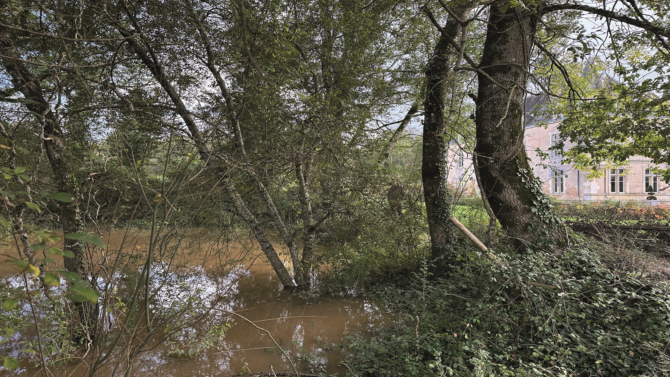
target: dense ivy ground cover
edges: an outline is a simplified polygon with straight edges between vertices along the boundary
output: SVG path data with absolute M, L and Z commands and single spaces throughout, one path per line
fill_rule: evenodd
M 377 287 L 375 292 L 397 319 L 393 326 L 378 329 L 369 341 L 361 334 L 350 336 L 343 350 L 352 373 L 359 376 L 624 376 L 653 376 L 670 374 L 670 364 L 666 353 L 670 334 L 670 290 L 667 282 L 658 276 L 614 269 L 607 245 L 588 240 L 559 251 L 526 251 L 523 255 L 500 252 L 493 258 L 470 252 L 464 253 L 461 264 L 451 267 L 451 272 L 442 277 L 432 276 L 426 263 L 414 273 L 410 283 Z

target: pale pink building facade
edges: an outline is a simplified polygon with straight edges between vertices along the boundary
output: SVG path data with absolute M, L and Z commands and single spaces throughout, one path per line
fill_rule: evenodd
M 565 201 L 601 201 L 605 200 L 626 201 L 636 201 L 656 205 L 670 205 L 670 187 L 657 175 L 651 169 L 655 167 L 667 169 L 667 164 L 659 165 L 652 164 L 649 158 L 638 156 L 631 158 L 626 165 L 616 167 L 600 165 L 601 177 L 591 179 L 588 172 L 580 171 L 570 164 L 563 164 L 560 152 L 548 149 L 558 141 L 559 135 L 558 126 L 561 121 L 551 120 L 526 125 L 524 143 L 535 174 L 542 182 L 544 191 L 554 198 Z M 453 142 L 450 146 L 448 162 L 448 182 L 450 186 L 465 194 L 477 194 L 477 189 L 472 164 L 471 153 L 462 150 Z M 648 200 L 650 187 L 654 192 L 655 200 Z M 565 144 L 568 149 L 570 144 Z

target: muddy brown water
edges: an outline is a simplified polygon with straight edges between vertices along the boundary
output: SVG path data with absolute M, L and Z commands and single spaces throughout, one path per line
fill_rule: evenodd
M 249 239 L 224 242 L 194 231 L 180 243 L 171 270 L 175 273 L 162 278 L 169 279 L 174 278 L 186 283 L 182 288 L 163 293 L 152 305 L 156 308 L 166 307 L 198 294 L 204 303 L 218 302 L 217 307 L 234 311 L 270 332 L 276 341 L 293 356 L 301 373 L 310 373 L 310 363 L 305 360 L 298 362 L 294 357 L 299 354 L 308 355 L 312 365 L 319 364 L 326 373 L 344 375 L 346 368 L 339 364 L 343 357 L 338 347 L 332 347 L 332 343 L 341 343 L 348 334 L 377 326 L 389 319 L 372 300 L 353 297 L 320 297 L 306 299 L 283 289 L 256 243 Z M 228 322 L 231 326 L 222 338 L 206 351 L 194 357 L 176 358 L 168 346 L 162 345 L 140 355 L 134 363 L 133 376 L 231 376 L 237 373 L 267 371 L 292 372 L 291 364 L 281 354 L 269 337 L 239 318 L 213 314 L 199 325 L 205 328 Z M 38 360 L 18 351 L 23 348 L 20 342 L 32 334 L 30 327 L 0 346 L 0 355 L 11 354 L 21 361 L 21 367 L 11 372 L 0 369 L 0 375 L 25 376 L 42 375 L 34 366 Z M 109 247 L 107 264 L 114 260 L 114 250 L 144 250 L 148 243 L 148 234 L 144 232 L 132 232 L 129 236 L 120 231 L 115 231 L 104 238 Z M 85 369 L 81 363 L 67 368 L 53 368 L 54 375 L 84 376 Z M 0 264 L 0 274 L 4 283 L 21 284 L 16 272 L 5 264 Z M 1 241 L 4 245 L 0 251 L 5 257 L 16 257 L 16 250 L 9 247 L 12 238 Z M 99 375 L 111 375 L 108 369 L 100 371 Z M 286 250 L 274 243 L 281 253 L 286 256 Z M 177 241 L 169 240 L 166 244 L 174 246 Z

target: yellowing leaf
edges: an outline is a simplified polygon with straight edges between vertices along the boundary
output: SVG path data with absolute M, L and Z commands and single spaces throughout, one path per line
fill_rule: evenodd
M 35 277 L 39 275 L 39 268 L 36 267 L 28 262 L 29 261 L 21 260 L 14 259 L 12 260 L 6 260 L 5 263 L 11 264 L 15 266 L 21 270 L 21 272 L 27 272 L 32 273 L 36 276 Z
M 31 264 L 30 263 L 25 271 L 26 272 L 33 273 L 34 277 L 36 277 L 38 276 L 40 272 L 39 268 Z

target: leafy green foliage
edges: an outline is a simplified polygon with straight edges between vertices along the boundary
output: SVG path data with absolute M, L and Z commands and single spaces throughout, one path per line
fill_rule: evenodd
M 56 200 L 62 202 L 68 203 L 72 202 L 73 198 L 73 196 L 68 193 L 59 192 L 55 193 L 43 195 L 46 198 Z
M 83 281 L 78 281 L 70 286 L 68 290 L 70 293 L 66 294 L 66 297 L 71 300 L 77 302 L 84 302 L 86 301 L 97 302 L 101 295 L 96 291 L 90 288 L 90 283 Z
M 19 363 L 18 362 L 15 358 L 10 356 L 7 356 L 3 358 L 3 367 L 9 370 L 11 370 L 15 369 L 19 367 Z
M 17 305 L 18 301 L 16 298 L 8 298 L 3 301 L 3 306 L 5 310 L 12 310 Z
M 627 34 L 620 29 L 611 43 L 609 55 L 599 59 L 591 58 L 588 67 L 589 74 L 573 75 L 573 77 L 588 76 L 588 86 L 582 86 L 584 101 L 558 101 L 552 109 L 555 114 L 561 113 L 566 117 L 559 126 L 563 142 L 570 142 L 570 148 L 564 155 L 566 161 L 585 171 L 597 171 L 600 164 L 623 164 L 633 156 L 647 157 L 666 181 L 670 181 L 670 169 L 661 167 L 670 161 L 670 153 L 667 142 L 670 135 L 670 103 L 668 74 L 669 58 L 667 47 L 651 46 L 642 34 Z M 664 12 L 660 8 L 654 7 L 655 12 Z
M 391 311 L 397 313 L 398 319 L 393 327 L 379 329 L 369 341 L 359 335 L 351 336 L 347 342 L 348 365 L 359 375 L 455 375 L 565 376 L 580 373 L 614 376 L 649 375 L 667 369 L 664 346 L 670 333 L 670 303 L 667 284 L 646 279 L 638 274 L 629 274 L 612 270 L 587 243 L 556 254 L 531 253 L 521 257 L 501 253 L 494 261 L 474 253 L 474 259 L 447 279 L 432 279 L 425 265 L 416 273 L 410 285 L 402 288 L 388 287 L 378 293 Z
M 48 272 L 48 273 L 45 274 L 44 279 L 45 284 L 49 285 L 50 286 L 57 286 L 60 284 L 60 280 L 56 274 Z

